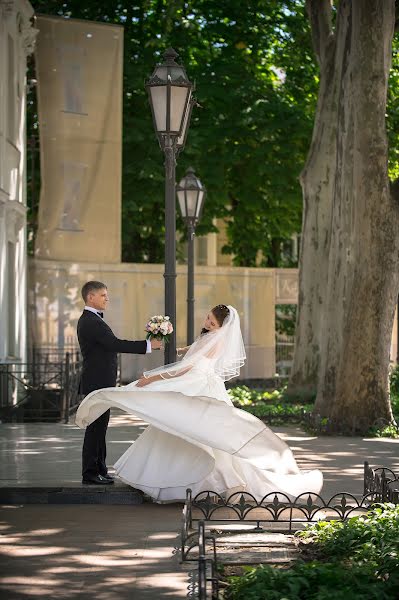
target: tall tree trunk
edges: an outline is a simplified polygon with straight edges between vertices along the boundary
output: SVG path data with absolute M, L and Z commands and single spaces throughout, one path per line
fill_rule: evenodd
M 327 0 L 323 1 L 316 10 L 309 1 L 307 6 L 312 28 L 313 43 L 320 68 L 320 86 L 312 140 L 306 164 L 300 178 L 303 194 L 303 217 L 299 264 L 299 291 L 294 359 L 289 388 L 293 390 L 316 391 L 320 364 L 320 358 L 322 326 L 326 300 L 332 204 L 336 167 L 337 105 L 340 91 L 343 63 L 341 55 L 346 33 L 345 28 L 338 28 L 338 42 L 331 29 L 331 8 Z
M 319 59 L 321 76 L 318 113 L 326 116 L 317 120 L 308 162 L 302 177 L 305 204 L 300 277 L 300 305 L 296 353 L 310 358 L 309 338 L 317 354 L 312 363 L 314 380 L 317 384 L 316 413 L 327 418 L 331 430 L 363 433 L 379 419 L 392 420 L 388 389 L 389 352 L 395 306 L 398 292 L 399 240 L 399 212 L 397 203 L 390 192 L 387 172 L 388 154 L 385 126 L 387 87 L 391 58 L 391 46 L 395 20 L 395 0 L 342 0 L 339 5 L 335 31 L 329 25 L 330 3 L 326 0 L 309 0 L 308 5 L 316 53 Z M 325 157 L 322 168 L 315 168 L 314 153 Z M 321 244 L 321 248 L 308 239 L 310 231 Z M 321 200 L 313 190 L 323 190 Z M 326 128 L 330 131 L 331 137 L 322 135 Z M 303 307 L 318 306 L 313 312 Z M 322 85 L 330 89 L 326 94 Z M 294 369 L 293 383 L 297 374 Z

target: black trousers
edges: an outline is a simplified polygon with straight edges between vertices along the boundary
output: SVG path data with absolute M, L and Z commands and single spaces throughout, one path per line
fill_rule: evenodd
M 110 409 L 109 409 L 86 428 L 82 452 L 82 478 L 84 479 L 99 475 L 107 475 L 106 458 L 106 440 L 105 442 L 107 428 L 110 416 Z

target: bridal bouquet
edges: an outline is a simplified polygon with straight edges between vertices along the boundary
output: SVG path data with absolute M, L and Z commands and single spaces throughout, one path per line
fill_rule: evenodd
M 151 317 L 145 328 L 147 332 L 146 339 L 153 339 L 153 338 L 167 342 L 169 341 L 170 335 L 173 331 L 173 326 L 170 320 L 170 316 L 165 316 L 160 315 Z

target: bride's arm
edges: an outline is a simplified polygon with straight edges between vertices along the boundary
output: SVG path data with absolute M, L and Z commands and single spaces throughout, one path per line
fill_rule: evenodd
M 180 357 L 184 354 L 189 350 L 190 346 L 188 345 L 189 346 L 178 348 L 176 349 L 177 353 L 177 356 Z
M 136 387 L 143 387 L 157 381 L 168 379 L 172 379 L 176 377 L 179 377 L 191 370 L 192 366 L 190 365 L 175 375 L 170 375 L 167 373 L 162 374 L 154 375 L 148 378 L 143 376 L 137 381 Z

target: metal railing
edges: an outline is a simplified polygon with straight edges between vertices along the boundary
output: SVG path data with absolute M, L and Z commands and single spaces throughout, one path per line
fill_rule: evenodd
M 374 492 L 370 492 L 358 499 L 352 494 L 344 492 L 339 492 L 326 501 L 320 496 L 311 492 L 304 493 L 292 500 L 286 495 L 280 492 L 272 492 L 267 494 L 259 501 L 251 494 L 247 492 L 237 492 L 226 498 L 211 490 L 202 492 L 192 499 L 191 490 L 187 490 L 186 502 L 183 511 L 181 538 L 181 556 L 183 561 L 191 560 L 189 556 L 191 551 L 198 546 L 197 532 L 193 532 L 193 523 L 201 521 L 223 525 L 228 525 L 238 522 L 244 522 L 252 532 L 264 532 L 264 525 L 276 532 L 290 534 L 303 528 L 305 524 L 314 523 L 321 519 L 345 521 L 355 515 L 367 512 L 373 502 L 378 501 Z
M 287 378 L 290 376 L 292 367 L 295 344 L 295 338 L 290 336 L 276 335 L 275 345 L 276 353 L 276 372 L 279 376 L 283 378 Z
M 388 468 L 384 467 L 372 468 L 366 460 L 364 466 L 364 494 L 374 494 L 377 502 L 391 502 L 395 504 L 399 504 L 399 474 Z
M 70 416 L 77 408 L 80 401 L 79 388 L 81 369 L 81 360 L 67 352 L 58 362 L 38 360 L 27 363 L 11 362 L 0 364 L 0 418 L 4 421 L 61 421 L 68 422 Z
M 223 527 L 240 523 L 248 526 L 247 533 L 265 531 L 262 525 L 267 525 L 267 531 L 273 531 L 285 534 L 291 534 L 309 524 L 322 520 L 334 520 L 345 521 L 356 515 L 367 513 L 375 502 L 391 502 L 399 505 L 399 474 L 387 468 L 381 467 L 372 469 L 366 460 L 364 464 L 364 494 L 360 499 L 352 494 L 341 492 L 334 495 L 329 500 L 325 500 L 319 495 L 307 492 L 292 500 L 280 492 L 273 492 L 266 495 L 259 501 L 249 492 L 237 492 L 225 498 L 213 490 L 201 492 L 193 498 L 191 490 L 187 490 L 185 504 L 183 510 L 181 538 L 181 561 L 195 561 L 199 564 L 195 591 L 199 600 L 217 600 L 219 596 L 219 587 L 216 537 L 214 532 L 206 529 L 212 526 L 213 530 Z M 207 556 L 207 544 L 211 545 L 211 556 Z M 228 527 L 224 531 L 231 531 Z
M 52 343 L 47 345 L 33 346 L 29 352 L 29 362 L 36 363 L 55 363 L 57 364 L 61 362 L 69 355 L 69 360 L 72 362 L 81 362 L 81 355 L 80 350 L 75 344 L 65 345 L 62 349 Z
M 201 520 L 198 523 L 198 549 L 199 553 L 198 560 L 198 598 L 206 600 L 208 597 L 208 584 L 210 584 L 211 600 L 217 600 L 219 597 L 219 579 L 217 576 L 217 564 L 216 547 L 214 544 L 214 549 L 213 558 L 207 558 L 206 553 L 206 535 L 205 522 Z

